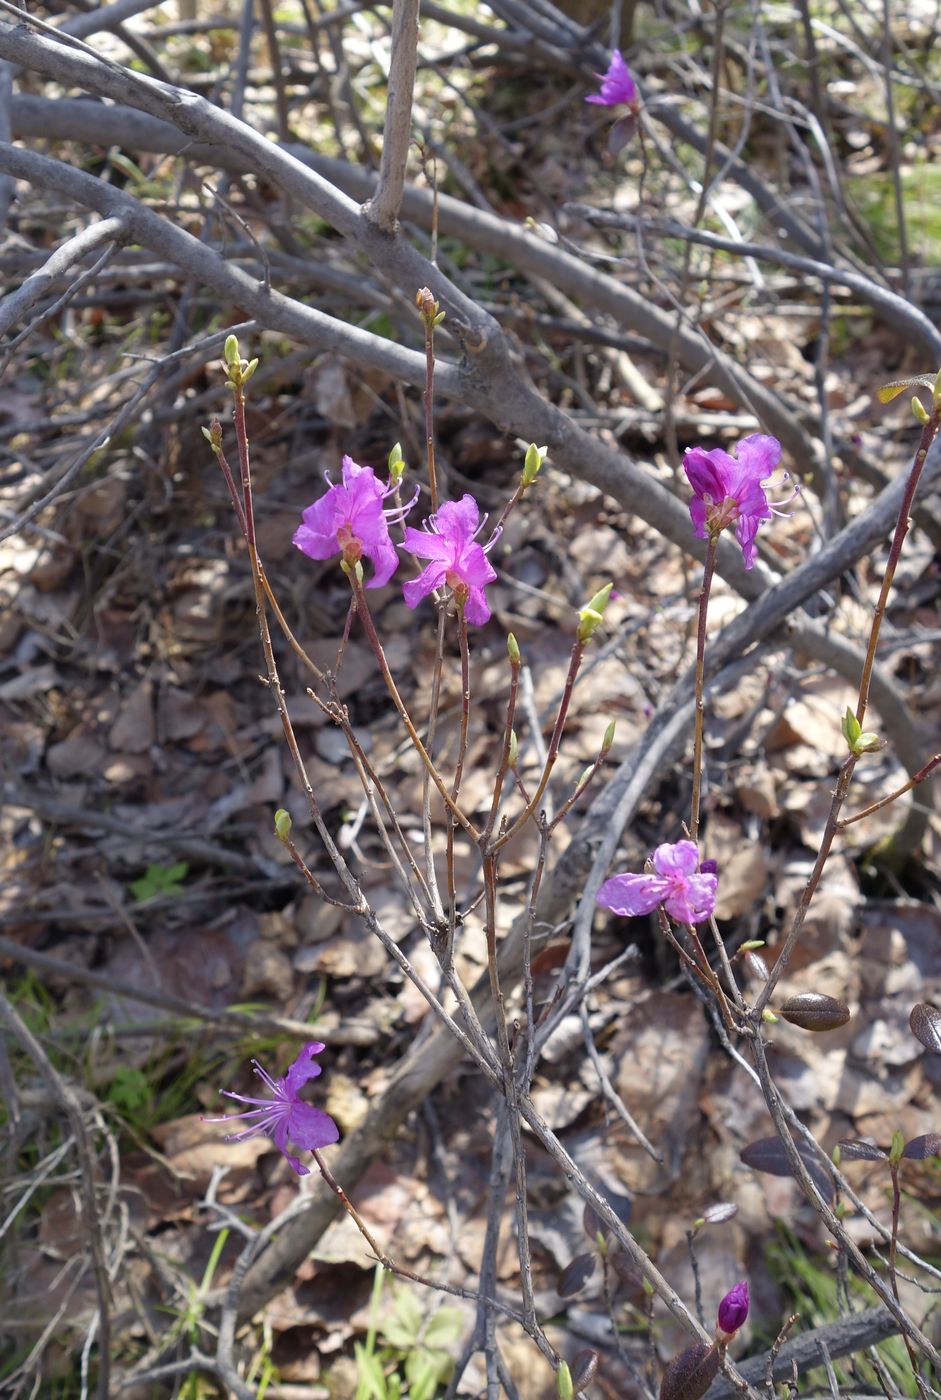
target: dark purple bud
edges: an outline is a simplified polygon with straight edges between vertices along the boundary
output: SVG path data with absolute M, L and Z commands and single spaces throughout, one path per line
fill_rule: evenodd
M 718 864 L 716 860 L 711 858 L 700 861 L 700 873 L 717 875 L 718 871 Z
M 743 1280 L 732 1288 L 725 1296 L 719 1304 L 717 1319 L 717 1339 L 724 1344 L 743 1325 L 747 1318 L 749 1307 L 749 1293 L 747 1280 Z
M 718 1371 L 719 1365 L 719 1351 L 717 1345 L 698 1342 L 692 1344 L 670 1361 L 664 1371 L 659 1392 L 660 1400 L 700 1400 L 705 1395 Z

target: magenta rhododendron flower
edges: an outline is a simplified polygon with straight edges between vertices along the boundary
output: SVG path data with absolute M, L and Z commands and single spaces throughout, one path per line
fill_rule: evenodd
M 743 1280 L 734 1286 L 725 1296 L 719 1304 L 717 1319 L 717 1338 L 721 1341 L 726 1341 L 746 1322 L 749 1309 L 749 1292 L 747 1280 Z
M 225 1141 L 241 1141 L 263 1134 L 268 1135 L 296 1173 L 304 1176 L 310 1170 L 287 1150 L 289 1140 L 308 1152 L 338 1141 L 339 1133 L 336 1123 L 326 1112 L 300 1100 L 299 1093 L 304 1084 L 321 1073 L 321 1067 L 313 1058 L 325 1049 L 324 1043 L 313 1041 L 306 1043 L 284 1076 L 275 1081 L 257 1061 L 252 1060 L 253 1068 L 273 1097 L 256 1098 L 225 1090 L 221 1091 L 224 1096 L 257 1106 L 249 1110 L 219 1118 L 203 1117 L 203 1121 L 228 1123 L 241 1119 L 256 1119 L 250 1127 L 226 1137 Z
M 690 506 L 690 514 L 696 535 L 701 538 L 713 538 L 734 523 L 746 570 L 752 568 L 756 557 L 755 537 L 760 524 L 770 519 L 776 511 L 769 503 L 762 485 L 774 474 L 781 457 L 781 444 L 772 436 L 754 434 L 740 440 L 730 454 L 721 449 L 706 450 L 700 447 L 688 448 L 684 454 L 683 467 L 694 493 Z
M 430 560 L 417 579 L 404 583 L 403 588 L 406 604 L 412 609 L 429 593 L 445 584 L 452 590 L 470 623 L 479 625 L 488 621 L 491 615 L 484 591 L 485 586 L 496 579 L 497 575 L 486 556 L 500 534 L 495 531 L 486 545 L 481 545 L 475 538 L 487 520 L 481 521 L 477 502 L 468 494 L 459 501 L 443 503 L 435 514 L 426 520 L 422 531 L 409 527 L 404 531 L 403 548 L 422 558 Z
M 620 51 L 615 49 L 612 54 L 607 73 L 593 75 L 602 83 L 600 94 L 592 94 L 585 97 L 585 101 L 592 104 L 607 106 L 629 105 L 634 107 L 638 101 L 638 91 Z
M 700 870 L 698 847 L 695 842 L 684 840 L 674 844 L 661 844 L 651 855 L 652 873 L 639 874 L 627 873 L 615 875 L 605 882 L 597 896 L 597 902 L 603 907 L 623 916 L 634 916 L 649 913 L 660 905 L 677 921 L 687 923 L 701 923 L 711 916 L 715 906 L 718 880 L 715 873 Z
M 354 565 L 365 555 L 373 565 L 373 577 L 365 586 L 375 588 L 387 583 L 398 565 L 398 556 L 389 534 L 388 521 L 401 519 L 414 502 L 400 509 L 385 509 L 383 503 L 396 488 L 382 485 L 371 467 L 362 467 L 346 454 L 342 460 L 342 484 L 333 484 L 327 475 L 327 493 L 303 511 L 303 522 L 293 535 L 293 543 L 311 558 L 322 560 L 339 553 L 347 564 Z

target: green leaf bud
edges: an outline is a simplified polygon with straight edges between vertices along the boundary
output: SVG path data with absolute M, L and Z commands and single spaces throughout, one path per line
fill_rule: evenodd
M 510 632 L 507 637 L 507 648 L 509 659 L 513 665 L 519 664 L 521 660 L 521 655 L 519 646 L 514 634 Z
M 905 1148 L 905 1139 L 904 1135 L 901 1131 L 897 1130 L 893 1134 L 889 1154 L 890 1165 L 897 1166 L 901 1159 Z
M 510 768 L 514 767 L 517 761 L 518 753 L 518 740 L 515 730 L 511 730 L 508 755 L 508 761 Z
M 276 810 L 274 818 L 275 835 L 282 841 L 286 841 L 290 834 L 292 829 L 292 819 L 290 813 L 284 808 Z
M 237 366 L 240 361 L 240 349 L 237 335 L 231 334 L 226 339 L 224 345 L 224 361 L 228 367 Z
M 569 1366 L 563 1359 L 560 1363 L 556 1376 L 557 1384 L 557 1394 L 560 1400 L 573 1400 L 574 1394 L 574 1387 Z
M 387 462 L 390 484 L 394 486 L 400 482 L 404 474 L 406 467 L 403 455 L 401 444 L 397 441 L 389 451 Z
M 613 587 L 613 583 L 608 583 L 594 595 L 586 607 L 580 610 L 577 636 L 579 641 L 586 642 L 591 638 L 601 621 Z
M 616 721 L 611 721 L 607 726 L 602 740 L 601 753 L 604 755 L 608 753 L 613 745 L 616 731 Z
M 841 725 L 843 735 L 851 751 L 855 751 L 855 745 L 859 738 L 861 731 L 861 726 L 852 708 L 847 706 Z
M 766 1007 L 761 1014 L 761 1019 L 768 1024 L 776 1024 L 779 1022 L 779 1018 L 771 1009 Z
M 522 484 L 525 489 L 534 482 L 548 451 L 547 446 L 540 447 L 531 442 L 526 451 L 522 476 Z
M 758 939 L 756 940 L 747 940 L 740 945 L 739 951 L 743 952 L 754 951 L 765 946 L 765 940 Z
M 917 396 L 913 396 L 911 403 L 913 413 L 917 421 L 923 426 L 929 422 L 930 418 L 930 414 Z

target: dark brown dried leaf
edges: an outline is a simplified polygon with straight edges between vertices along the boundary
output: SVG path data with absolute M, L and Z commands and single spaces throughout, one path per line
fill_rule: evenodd
M 935 1133 L 929 1133 L 911 1139 L 906 1143 L 902 1153 L 902 1157 L 914 1160 L 924 1160 L 933 1156 L 941 1155 L 941 1134 Z
M 664 1371 L 660 1388 L 660 1400 L 701 1400 L 718 1372 L 719 1354 L 717 1346 L 698 1342 L 692 1344 L 670 1361 Z
M 746 953 L 744 958 L 749 974 L 757 980 L 763 982 L 767 982 L 769 977 L 769 973 L 767 965 L 764 959 L 754 951 L 750 951 Z
M 582 1224 L 585 1235 L 594 1243 L 599 1233 L 607 1239 L 610 1233 L 607 1227 L 590 1205 L 586 1204 L 583 1211 Z
M 776 1176 L 794 1176 L 787 1158 L 784 1147 L 779 1138 L 770 1137 L 750 1143 L 740 1154 L 741 1161 L 754 1170 Z M 810 1149 L 800 1143 L 797 1148 L 798 1154 L 817 1189 L 825 1199 L 832 1200 L 835 1194 L 835 1185 L 823 1166 L 815 1157 L 811 1156 Z
M 575 1256 L 562 1272 L 557 1287 L 557 1292 L 560 1297 L 567 1298 L 574 1296 L 586 1286 L 595 1270 L 596 1264 L 596 1256 L 590 1252 Z
M 842 1160 L 865 1160 L 872 1161 L 887 1160 L 887 1153 L 874 1144 L 864 1140 L 845 1140 L 838 1143 Z
M 790 1023 L 808 1031 L 817 1032 L 826 1032 L 844 1025 L 850 1018 L 850 1010 L 843 1001 L 825 994 L 814 992 L 804 992 L 789 998 L 780 1008 L 779 1014 Z
M 571 1376 L 576 1391 L 582 1391 L 593 1382 L 597 1373 L 599 1362 L 599 1356 L 596 1351 L 586 1348 L 577 1354 L 571 1368 Z
M 941 1012 L 929 1004 L 921 1003 L 913 1006 L 909 1019 L 910 1030 L 925 1048 L 936 1053 L 941 1053 Z

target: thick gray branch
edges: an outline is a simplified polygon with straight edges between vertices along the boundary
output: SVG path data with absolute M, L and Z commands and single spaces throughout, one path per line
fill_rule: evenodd
M 122 238 L 125 226 L 121 217 L 111 217 L 92 224 L 60 245 L 39 269 L 29 275 L 17 290 L 0 301 L 0 336 L 4 335 L 10 327 L 26 315 L 30 308 L 43 298 L 57 280 L 61 276 L 101 244 Z
M 417 53 L 419 0 L 393 0 L 391 55 L 387 101 L 379 179 L 375 194 L 366 207 L 366 215 L 383 231 L 390 234 L 396 229 L 404 188 L 411 129 L 411 118 Z

